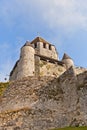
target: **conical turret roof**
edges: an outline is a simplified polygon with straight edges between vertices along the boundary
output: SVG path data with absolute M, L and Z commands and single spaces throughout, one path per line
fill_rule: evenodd
M 64 54 L 62 60 L 67 59 L 73 59 L 65 53 Z
M 29 46 L 33 47 L 32 44 L 31 45 L 29 41 L 25 41 L 27 42 L 22 46 L 24 47 L 25 46 Z
M 30 45 L 30 42 L 28 41 L 27 40 L 25 44 L 26 46 Z

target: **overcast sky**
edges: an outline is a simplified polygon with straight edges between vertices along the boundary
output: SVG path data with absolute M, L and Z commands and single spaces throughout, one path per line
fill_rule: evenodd
M 19 57 L 20 48 L 27 40 L 31 41 L 36 37 L 38 36 L 38 32 L 39 32 L 39 36 L 50 42 L 55 45 L 58 51 L 60 59 L 62 58 L 64 52 L 71 56 L 71 57 L 74 61 L 76 66 L 80 66 L 87 67 L 87 15 L 87 0 L 1 0 L 0 3 L 0 81 L 3 81 L 6 76 L 7 78 L 16 61 Z

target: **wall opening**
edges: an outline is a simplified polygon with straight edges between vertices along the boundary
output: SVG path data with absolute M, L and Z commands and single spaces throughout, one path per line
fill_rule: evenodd
M 35 43 L 34 46 L 34 48 L 37 48 L 37 43 Z
M 46 43 L 43 43 L 43 48 L 46 48 Z
M 53 46 L 49 45 L 49 50 L 52 50 L 52 47 Z

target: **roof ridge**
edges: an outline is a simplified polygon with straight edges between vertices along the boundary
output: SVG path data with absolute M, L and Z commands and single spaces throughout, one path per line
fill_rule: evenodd
M 44 42 L 48 44 L 52 44 L 50 43 L 41 37 L 37 37 L 32 41 L 30 42 L 31 44 L 35 42 Z

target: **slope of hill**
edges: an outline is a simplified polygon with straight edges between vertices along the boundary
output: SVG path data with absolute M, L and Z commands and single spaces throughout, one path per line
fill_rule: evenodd
M 28 77 L 18 81 L 12 82 L 3 95 L 0 99 L 0 130 L 45 130 L 57 128 L 60 128 L 68 126 L 77 126 L 75 127 L 82 126 L 87 126 L 87 71 L 84 72 L 77 75 L 75 73 L 74 69 L 70 68 L 58 78 L 56 77 Z

